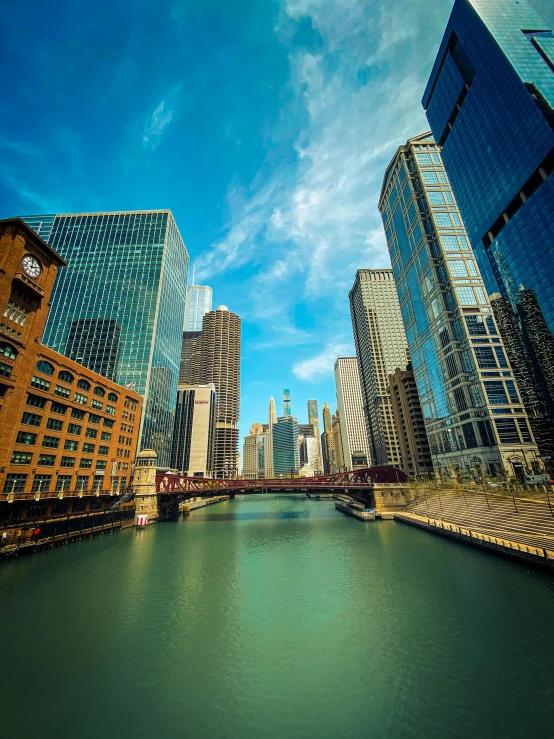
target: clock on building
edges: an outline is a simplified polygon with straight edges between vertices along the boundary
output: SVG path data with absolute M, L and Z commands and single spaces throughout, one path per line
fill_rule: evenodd
M 41 267 L 40 263 L 34 256 L 30 254 L 26 254 L 22 260 L 22 267 L 25 273 L 30 277 L 34 279 L 38 278 L 41 273 Z

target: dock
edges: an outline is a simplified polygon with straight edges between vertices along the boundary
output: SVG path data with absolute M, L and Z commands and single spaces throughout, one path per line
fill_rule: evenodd
M 215 496 L 208 498 L 194 501 L 190 501 L 182 504 L 182 513 L 188 513 L 194 510 L 201 508 L 224 501 L 229 500 L 230 496 L 228 495 L 221 495 L 219 496 Z
M 360 520 L 369 521 L 375 521 L 375 511 L 371 510 L 366 510 L 361 504 L 353 502 L 345 502 L 337 500 L 335 503 L 335 509 Z

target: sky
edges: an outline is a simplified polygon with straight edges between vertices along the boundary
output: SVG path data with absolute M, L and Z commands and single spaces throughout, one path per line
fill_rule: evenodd
M 337 357 L 354 355 L 348 296 L 357 269 L 390 267 L 377 201 L 384 171 L 399 144 L 428 129 L 420 101 L 454 0 L 206 0 L 186 3 L 181 0 L 55 0 L 3 0 L 0 4 L 0 87 L 2 91 L 2 116 L 0 124 L 0 218 L 17 214 L 171 208 L 196 270 L 196 284 L 208 284 L 214 289 L 214 307 L 223 303 L 242 318 L 241 433 L 246 434 L 254 421 L 266 422 L 269 396 L 275 396 L 278 416 L 282 414 L 282 388 L 291 388 L 293 414 L 305 424 L 309 398 L 336 406 L 333 366 Z M 533 6 L 554 25 L 553 0 L 534 0 Z

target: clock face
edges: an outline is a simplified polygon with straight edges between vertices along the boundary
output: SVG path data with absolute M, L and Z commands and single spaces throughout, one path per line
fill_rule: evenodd
M 22 267 L 25 273 L 30 277 L 35 279 L 38 278 L 41 273 L 41 267 L 40 263 L 33 255 L 28 254 L 23 257 L 22 262 Z

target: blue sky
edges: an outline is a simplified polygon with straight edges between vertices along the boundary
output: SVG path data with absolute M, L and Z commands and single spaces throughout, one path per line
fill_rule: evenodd
M 428 128 L 419 101 L 452 6 L 453 0 L 252 0 L 185 2 L 178 0 L 96 0 L 56 0 L 55 6 L 45 0 L 8 0 L 0 5 L 0 76 L 3 113 L 0 128 L 0 216 L 26 213 L 171 208 L 196 268 L 197 282 L 213 286 L 215 304 L 225 304 L 243 319 L 241 432 L 247 434 L 252 421 L 266 421 L 269 395 L 276 396 L 278 414 L 282 413 L 281 388 L 291 388 L 293 413 L 306 423 L 308 398 L 335 405 L 333 366 L 336 357 L 354 353 L 347 295 L 357 269 L 390 266 L 377 206 L 382 174 L 398 144 Z M 533 4 L 551 24 L 554 18 L 551 0 L 536 0 Z

